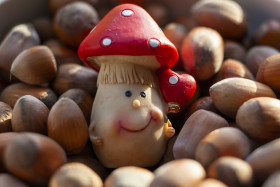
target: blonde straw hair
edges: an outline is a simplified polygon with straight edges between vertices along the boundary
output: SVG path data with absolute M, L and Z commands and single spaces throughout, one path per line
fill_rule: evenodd
M 132 63 L 101 63 L 100 69 L 97 82 L 97 86 L 100 84 L 138 84 L 147 85 L 154 88 L 157 88 L 157 80 L 154 74 L 156 74 L 154 72 L 149 69 L 143 67 Z

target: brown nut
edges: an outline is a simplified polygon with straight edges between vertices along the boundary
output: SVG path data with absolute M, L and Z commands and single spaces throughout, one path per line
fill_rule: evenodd
M 192 114 L 187 120 L 184 125 L 180 132 L 176 141 L 173 148 L 173 154 L 175 159 L 186 158 L 194 158 L 195 156 L 195 151 L 200 141 L 209 133 L 214 130 L 219 128 L 228 126 L 229 125 L 227 121 L 219 115 L 212 112 L 201 109 Z
M 279 50 L 280 50 L 280 21 L 275 19 L 269 19 L 265 21 L 255 30 L 253 38 L 253 42 L 257 45 L 265 45 L 273 47 Z
M 65 186 L 70 187 L 102 187 L 103 183 L 101 179 L 97 174 L 97 173 L 87 166 L 81 163 L 73 162 L 71 163 L 67 163 L 62 166 L 55 172 L 51 178 L 49 183 L 49 187 L 61 187 Z
M 27 187 L 29 186 L 22 181 L 16 177 L 10 174 L 6 173 L 1 173 L 0 176 L 0 183 L 2 187 Z
M 206 173 L 204 169 L 200 163 L 194 160 L 190 159 L 180 159 L 172 161 L 171 161 L 159 167 L 154 171 L 155 177 L 150 186 L 151 187 L 164 187 L 177 186 L 192 187 L 196 185 L 202 181 L 206 176 Z
M 198 161 L 206 168 L 217 159 L 223 156 L 232 156 L 243 159 L 249 154 L 251 150 L 251 146 L 250 141 L 246 135 L 240 130 L 236 128 L 232 127 L 224 127 L 215 130 L 211 132 L 202 139 L 198 145 L 195 154 L 195 159 Z
M 6 170 L 4 163 L 4 151 L 6 147 L 12 139 L 18 135 L 18 133 L 12 132 L 6 132 L 4 133 L 0 133 L 0 172 L 2 172 Z
M 17 56 L 13 62 L 10 70 L 13 75 L 23 82 L 29 84 L 34 85 L 38 85 L 49 82 L 56 75 L 57 69 L 55 58 L 52 52 L 49 48 L 45 46 L 40 45 L 28 49 L 23 51 Z
M 55 13 L 61 8 L 66 5 L 76 1 L 82 1 L 80 0 L 62 0 L 56 1 L 58 0 L 49 0 L 49 7 L 51 11 L 54 14 Z M 93 6 L 97 5 L 98 4 L 100 0 L 81 0 L 88 3 L 92 5 Z
M 280 54 L 276 54 L 267 58 L 260 66 L 258 70 L 256 80 L 263 83 L 267 84 L 269 86 L 274 90 L 279 93 L 280 93 L 280 73 L 279 75 L 280 67 Z
M 25 131 L 30 132 L 36 132 L 42 134 L 47 134 L 47 122 L 49 111 L 49 110 L 45 104 L 41 101 L 35 97 L 30 95 L 27 95 L 20 97 L 17 101 L 14 107 L 12 115 L 12 128 L 14 132 L 21 132 Z
M 225 79 L 220 81 L 211 86 L 209 90 L 210 95 L 215 106 L 219 111 L 228 116 L 234 119 L 236 115 L 238 108 L 246 101 L 252 98 L 257 97 L 271 97 L 276 98 L 276 96 L 272 89 L 266 85 L 255 81 L 243 78 L 227 78 Z
M 262 187 L 274 187 L 280 184 L 280 171 L 277 171 L 275 172 L 268 177 L 263 184 Z
M 231 187 L 252 187 L 254 186 L 254 182 L 253 171 L 250 165 L 245 161 L 241 159 L 234 157 L 229 156 L 225 156 L 218 159 L 213 163 L 209 166 L 208 171 L 207 170 L 208 177 L 217 179 L 221 181 L 227 185 Z
M 9 106 L 14 107 L 15 104 L 17 100 L 21 97 L 25 95 L 31 95 L 39 99 L 50 109 L 57 100 L 57 96 L 56 95 L 50 88 L 37 86 L 33 86 L 22 83 L 16 83 L 8 86 L 3 90 L 0 96 L 0 100 L 8 104 Z
M 179 135 L 174 135 L 174 136 L 170 138 L 167 144 L 167 147 L 165 152 L 161 160 L 160 161 L 159 165 L 163 165 L 164 164 L 175 159 L 174 157 L 173 150 L 174 145 L 176 140 L 178 136 Z
M 273 173 L 280 170 L 280 161 L 279 157 L 280 151 L 280 138 L 278 138 L 255 149 L 246 159 L 247 162 L 252 166 L 257 184 L 255 185 L 259 185 L 261 184 Z
M 242 38 L 246 34 L 247 30 L 247 22 L 245 14 L 242 8 L 239 4 L 234 1 L 230 0 L 222 0 L 224 1 L 216 0 L 201 0 L 194 4 L 191 9 L 192 14 L 198 25 L 204 26 L 212 28 L 216 30 L 225 38 L 229 39 L 238 40 Z
M 249 100 L 242 104 L 238 110 L 236 118 L 236 122 L 239 128 L 249 135 L 252 139 L 263 142 L 269 141 L 280 137 L 280 100 L 268 97 L 256 97 L 258 98 L 253 98 Z
M 75 63 L 80 61 L 76 51 L 64 45 L 60 40 L 56 39 L 52 39 L 47 41 L 43 44 L 45 45 L 51 50 L 55 57 L 58 68 L 61 64 L 71 63 Z
M 63 149 L 54 141 L 50 138 L 46 136 L 35 133 L 21 133 L 11 140 L 7 146 L 5 150 L 4 157 L 5 164 L 9 172 L 20 178 L 33 184 L 42 186 L 47 184 L 49 179 L 53 174 L 60 166 L 66 162 L 66 155 Z
M 60 98 L 65 97 L 72 99 L 80 108 L 82 111 L 89 125 L 90 120 L 92 107 L 94 98 L 86 91 L 78 88 L 72 88 L 74 89 L 70 89 L 62 94 L 60 97 Z
M 59 39 L 70 46 L 74 47 L 78 47 L 79 45 L 97 23 L 98 23 L 99 19 L 97 12 L 94 7 L 93 7 L 89 4 L 85 2 L 79 1 L 65 5 L 56 12 L 54 20 L 54 29 Z
M 212 178 L 208 178 L 199 183 L 196 187 L 227 187 L 227 185 L 218 180 Z
M 32 23 L 37 31 L 39 36 L 40 36 L 41 42 L 43 42 L 45 41 L 56 37 L 55 34 L 53 27 L 53 21 L 48 17 L 39 17 L 32 21 Z
M 114 170 L 106 179 L 104 183 L 104 187 L 119 187 L 124 186 L 143 187 L 148 187 L 151 185 L 150 184 L 154 178 L 154 174 L 150 171 L 144 168 L 133 166 L 124 166 Z
M 10 68 L 13 61 L 15 59 L 18 54 L 24 50 L 34 46 L 39 45 L 40 41 L 38 34 L 32 24 L 21 24 L 13 27 L 9 33 L 7 35 L 2 42 L 0 46 L 0 68 L 6 72 L 10 72 Z
M 67 154 L 76 154 L 81 152 L 87 142 L 88 138 L 88 126 L 83 114 L 81 110 L 77 104 L 72 100 L 68 98 L 60 98 L 55 104 L 50 111 L 48 118 L 47 126 L 48 130 L 48 136 L 53 139 L 61 145 L 65 150 Z
M 58 69 L 58 72 L 56 77 L 52 83 L 53 88 L 59 95 L 70 89 L 74 88 L 78 88 L 83 89 L 89 92 L 90 94 L 95 95 L 97 88 L 97 79 L 98 73 L 95 71 L 87 67 L 78 64 L 70 63 L 69 64 L 65 64 L 61 65 Z
M 217 74 L 214 81 L 217 82 L 224 79 L 232 77 L 237 77 L 244 78 L 252 80 L 255 80 L 255 78 L 253 74 L 250 71 L 244 64 L 239 61 L 232 59 L 228 59 L 224 61 L 219 72 Z
M 269 57 L 278 53 L 280 52 L 278 50 L 274 48 L 269 46 L 264 46 L 264 45 L 262 46 L 255 46 L 251 48 L 250 48 L 245 57 L 244 63 L 250 70 L 252 72 L 255 77 L 257 73 L 260 65 Z
M 224 52 L 223 44 L 223 40 L 219 33 L 211 28 L 203 27 L 196 27 L 189 32 L 186 36 L 183 41 L 181 53 L 183 64 L 183 66 L 187 72 L 193 76 L 198 80 L 207 80 L 211 78 L 211 77 L 218 72 L 222 64 Z
M 1 101 L 0 102 L 0 133 L 7 132 L 13 131 L 12 130 L 11 122 L 12 116 L 12 108 L 7 104 Z
M 239 43 L 235 41 L 229 40 L 228 40 L 224 42 L 224 60 L 230 59 L 234 59 L 239 61 L 242 62 L 243 62 L 246 54 L 245 48 Z
M 169 23 L 171 19 L 170 16 L 170 12 L 168 8 L 168 7 L 161 3 L 150 2 L 145 6 L 145 10 L 147 11 L 160 27 L 163 27 Z M 130 3 L 131 0 L 125 0 L 128 1 Z

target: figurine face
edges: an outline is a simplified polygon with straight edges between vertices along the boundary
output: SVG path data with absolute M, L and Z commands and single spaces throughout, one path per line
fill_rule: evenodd
M 117 167 L 125 165 L 132 165 L 151 166 L 157 163 L 164 151 L 166 140 L 164 136 L 163 123 L 164 125 L 164 116 L 166 109 L 156 89 L 150 87 L 145 85 L 133 84 L 106 84 L 102 85 L 99 85 L 92 111 L 92 122 L 90 129 L 90 136 L 93 143 L 95 152 L 103 164 L 108 167 Z M 101 138 L 101 145 L 95 142 L 96 137 Z M 93 130 L 91 130 L 93 125 L 95 126 Z

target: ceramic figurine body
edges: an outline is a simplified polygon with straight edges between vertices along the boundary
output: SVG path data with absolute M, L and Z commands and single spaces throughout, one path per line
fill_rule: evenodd
M 167 111 L 175 111 L 192 97 L 196 87 L 194 79 L 188 74 L 179 75 L 169 69 L 178 61 L 178 54 L 176 49 L 172 43 L 166 38 L 158 26 L 145 10 L 138 6 L 130 4 L 124 4 L 116 7 L 110 11 L 84 40 L 81 44 L 78 52 L 81 59 L 91 67 L 99 71 L 98 80 L 98 89 L 95 98 L 92 110 L 91 123 L 89 128 L 91 141 L 96 155 L 103 165 L 110 168 L 114 168 L 129 165 L 134 165 L 144 167 L 153 166 L 160 160 L 165 150 L 167 140 L 174 135 L 175 131 L 166 116 Z M 167 106 L 171 103 L 172 108 Z

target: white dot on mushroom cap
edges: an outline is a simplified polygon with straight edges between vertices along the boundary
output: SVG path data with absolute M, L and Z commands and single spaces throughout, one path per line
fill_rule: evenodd
M 174 75 L 169 78 L 169 83 L 174 85 L 175 84 L 179 83 L 178 82 L 178 77 Z
M 105 46 L 110 46 L 112 42 L 113 41 L 109 38 L 104 38 L 102 41 L 102 45 Z
M 128 17 L 134 14 L 135 13 L 131 10 L 123 10 L 121 14 L 124 16 Z
M 160 42 L 156 39 L 150 39 L 149 41 L 149 45 L 154 48 L 158 47 L 160 44 Z

